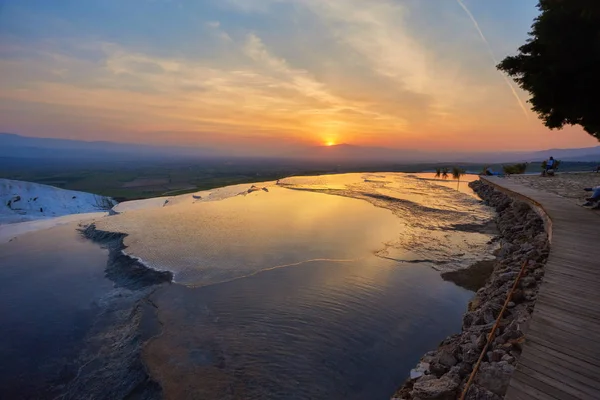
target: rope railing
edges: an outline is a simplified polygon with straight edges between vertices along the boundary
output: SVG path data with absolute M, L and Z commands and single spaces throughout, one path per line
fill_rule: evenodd
M 488 335 L 486 343 L 477 361 L 461 395 L 460 400 L 464 400 L 469 390 L 477 372 L 480 365 L 485 355 L 490 344 L 494 337 L 495 332 L 504 313 L 522 276 L 528 261 L 525 261 L 522 266 L 520 272 L 516 278 L 512 288 L 509 292 L 507 297 L 501 310 L 492 329 Z

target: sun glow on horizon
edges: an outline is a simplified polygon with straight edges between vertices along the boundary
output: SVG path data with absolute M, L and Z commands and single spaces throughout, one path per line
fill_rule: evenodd
M 389 0 L 340 0 L 331 2 L 311 0 L 266 1 L 145 1 L 143 18 L 139 18 L 139 2 L 106 1 L 101 15 L 86 2 L 70 2 L 69 7 L 39 6 L 43 1 L 0 2 L 0 71 L 11 78 L 0 80 L 0 132 L 22 133 L 27 136 L 96 141 L 201 147 L 225 154 L 255 156 L 278 156 L 301 148 L 361 146 L 401 148 L 446 152 L 463 151 L 533 150 L 598 146 L 597 140 L 577 126 L 551 133 L 529 110 L 530 119 L 525 119 L 519 102 L 530 96 L 519 88 L 508 90 L 505 76 L 497 72 L 489 44 L 498 54 L 513 53 L 523 42 L 533 19 L 539 14 L 534 1 L 484 2 L 470 13 L 460 6 L 476 2 L 437 0 L 425 2 Z M 157 28 L 161 41 L 143 34 Z M 102 24 L 105 14 L 114 17 L 114 24 Z

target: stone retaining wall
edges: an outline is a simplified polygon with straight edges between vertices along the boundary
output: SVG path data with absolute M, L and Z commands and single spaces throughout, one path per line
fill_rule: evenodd
M 486 343 L 486 337 L 494 324 L 523 264 L 527 262 L 526 270 L 503 317 L 466 398 L 476 400 L 500 400 L 506 392 L 511 376 L 520 355 L 527 323 L 531 316 L 549 252 L 548 236 L 544 228 L 544 222 L 530 204 L 517 200 L 487 183 L 476 181 L 469 185 L 488 205 L 495 208 L 497 212 L 496 222 L 500 232 L 499 243 L 493 272 L 485 285 L 476 292 L 463 319 L 462 332 L 446 338 L 437 349 L 424 355 L 416 367 L 411 372 L 410 377 L 397 391 L 392 399 L 449 400 L 459 398 L 472 370 Z

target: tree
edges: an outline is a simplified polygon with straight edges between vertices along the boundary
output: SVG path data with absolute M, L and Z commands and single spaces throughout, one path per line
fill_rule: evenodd
M 526 172 L 528 163 L 516 163 L 518 164 L 509 165 L 505 165 L 503 166 L 503 170 L 506 175 L 519 174 L 523 174 Z
M 457 191 L 459 188 L 460 182 L 460 178 L 465 174 L 465 170 L 460 168 L 461 167 L 453 167 L 452 170 L 452 177 L 458 181 L 457 186 Z
M 435 170 L 435 178 L 440 178 L 441 174 L 441 169 L 440 167 L 436 167 Z
M 517 55 L 506 57 L 497 67 L 515 80 L 520 87 L 530 93 L 532 108 L 550 129 L 560 129 L 565 125 L 581 125 L 586 132 L 600 140 L 600 0 L 539 0 L 538 7 L 542 13 L 534 20 L 529 40 L 519 48 Z
M 449 169 L 446 167 L 445 167 L 441 169 L 441 176 L 444 180 L 448 179 Z

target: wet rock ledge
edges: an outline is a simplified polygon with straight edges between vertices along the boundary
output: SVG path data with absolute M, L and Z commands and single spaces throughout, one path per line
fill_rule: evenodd
M 533 311 L 540 283 L 544 274 L 544 266 L 549 253 L 549 244 L 542 220 L 528 204 L 513 199 L 481 181 L 474 181 L 469 186 L 489 205 L 497 210 L 496 222 L 500 232 L 498 249 L 491 276 L 470 302 L 463 318 L 462 332 L 446 338 L 439 346 L 437 350 L 426 353 L 411 372 L 410 376 L 391 399 L 447 400 L 459 398 L 472 370 L 486 343 L 486 337 L 494 324 L 524 262 L 528 262 L 527 267 L 509 304 L 466 397 L 470 399 L 498 400 L 502 399 L 519 358 L 527 324 Z
M 51 390 L 61 394 L 51 397 L 55 400 L 103 399 L 156 400 L 163 398 L 162 388 L 149 374 L 142 355 L 144 345 L 150 338 L 159 334 L 161 330 L 160 322 L 156 317 L 156 305 L 150 300 L 150 296 L 160 285 L 167 285 L 172 281 L 173 273 L 166 271 L 159 271 L 149 268 L 140 261 L 127 255 L 123 251 L 126 247 L 123 242 L 126 234 L 99 230 L 93 223 L 88 226 L 81 226 L 80 232 L 85 237 L 101 245 L 109 251 L 105 275 L 115 285 L 93 304 L 94 310 L 93 324 L 86 336 L 77 357 L 72 360 L 65 360 L 65 367 L 58 381 L 50 383 Z
M 150 268 L 135 258 L 125 254 L 122 250 L 125 250 L 124 239 L 127 235 L 123 233 L 98 230 L 94 223 L 80 229 L 81 234 L 89 239 L 106 247 L 109 251 L 109 258 L 105 272 L 107 278 L 114 282 L 117 287 L 124 287 L 131 290 L 136 290 L 163 283 L 173 281 L 173 274 L 169 271 L 161 271 Z

